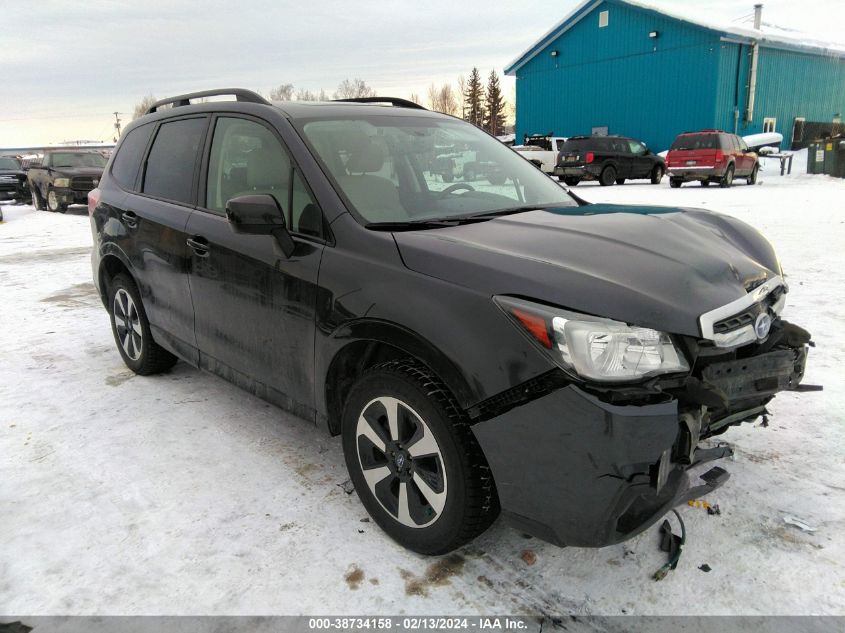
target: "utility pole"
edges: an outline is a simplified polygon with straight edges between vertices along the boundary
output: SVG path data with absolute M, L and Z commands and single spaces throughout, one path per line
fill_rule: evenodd
M 114 112 L 115 117 L 115 121 L 114 126 L 116 130 L 116 135 L 113 142 L 117 142 L 120 137 L 121 133 L 121 121 L 119 117 L 119 112 Z

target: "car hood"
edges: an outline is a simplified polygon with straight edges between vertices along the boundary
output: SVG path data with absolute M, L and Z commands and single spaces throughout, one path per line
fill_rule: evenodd
M 588 205 L 580 207 L 533 210 L 474 224 L 393 234 L 404 262 L 409 269 L 487 294 L 519 296 L 598 316 L 602 316 L 678 334 L 700 336 L 699 315 L 735 300 L 766 280 L 781 273 L 779 263 L 771 246 L 756 230 L 734 218 L 702 210 L 673 208 Z
M 25 177 L 26 175 L 23 170 L 11 169 L 0 169 L 0 176 L 10 176 Z
M 70 177 L 77 176 L 89 176 L 97 178 L 102 176 L 104 168 L 90 167 L 57 167 L 52 169 L 55 174 L 59 174 Z

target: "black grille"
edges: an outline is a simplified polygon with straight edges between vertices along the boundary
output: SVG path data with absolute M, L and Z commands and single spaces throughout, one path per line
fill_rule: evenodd
M 757 317 L 760 313 L 768 311 L 778 300 L 785 290 L 781 286 L 775 289 L 760 302 L 753 305 L 741 312 L 721 320 L 714 324 L 713 329 L 715 334 L 731 332 L 754 323 Z
M 93 177 L 89 176 L 78 176 L 71 179 L 71 189 L 79 191 L 88 191 L 93 190 L 95 186 L 93 182 Z

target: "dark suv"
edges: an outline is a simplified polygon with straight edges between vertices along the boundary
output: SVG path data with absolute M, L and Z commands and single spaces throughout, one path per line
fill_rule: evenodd
M 667 155 L 666 161 L 670 178 L 670 186 L 676 188 L 689 181 L 698 181 L 703 186 L 707 186 L 711 183 L 717 183 L 724 188 L 730 187 L 736 177 L 744 177 L 750 186 L 756 183 L 759 170 L 758 156 L 739 136 L 718 130 L 703 130 L 699 132 L 684 133 L 678 136 L 673 143 Z
M 621 136 L 575 136 L 566 140 L 560 151 L 557 166 L 553 173 L 570 186 L 575 186 L 583 180 L 597 180 L 604 186 L 623 183 L 628 179 L 650 179 L 653 184 L 659 184 L 665 172 L 664 158 L 652 153 L 641 141 Z
M 758 232 L 735 218 L 698 210 L 585 204 L 523 158 L 469 123 L 393 98 L 348 102 L 271 104 L 248 90 L 198 92 L 158 103 L 127 128 L 89 205 L 94 242 L 92 268 L 120 354 L 129 368 L 142 375 L 165 371 L 180 357 L 304 418 L 332 434 L 341 434 L 346 464 L 363 506 L 390 536 L 418 553 L 446 553 L 485 530 L 501 510 L 510 524 L 556 544 L 604 546 L 636 535 L 675 505 L 712 491 L 728 477 L 718 466 L 703 474 L 700 484 L 689 488 L 687 470 L 731 453 L 729 447 L 699 448 L 699 441 L 762 415 L 776 391 L 799 388 L 810 334 L 780 318 L 787 290 L 775 251 Z M 431 165 L 443 145 L 490 165 L 505 180 L 446 183 Z M 232 93 L 238 100 L 191 104 L 191 99 Z

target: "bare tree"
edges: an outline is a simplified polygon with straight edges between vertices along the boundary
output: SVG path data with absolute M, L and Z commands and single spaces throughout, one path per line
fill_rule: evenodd
M 321 89 L 319 93 L 306 89 L 300 89 L 296 92 L 295 99 L 298 101 L 327 101 L 331 99 L 324 89 Z
M 458 102 L 451 85 L 447 83 L 438 88 L 434 83 L 429 87 L 428 96 L 429 103 L 432 110 L 447 114 L 454 115 L 458 113 Z
M 368 86 L 364 80 L 359 78 L 356 78 L 351 80 L 347 79 L 343 80 L 339 85 L 334 95 L 334 99 L 344 99 L 376 96 L 376 92 L 372 87 Z
M 457 80 L 458 86 L 458 99 L 461 116 L 461 118 L 465 120 L 467 119 L 466 112 L 466 90 L 467 84 L 466 79 L 464 75 L 460 75 Z
M 418 94 L 416 93 L 411 93 L 410 97 L 409 98 L 410 101 L 419 105 L 423 104 L 422 103 L 420 98 Z
M 271 101 L 289 101 L 293 99 L 294 92 L 294 88 L 293 84 L 288 83 L 286 84 L 281 84 L 278 86 L 271 89 L 269 95 Z
M 144 97 L 134 106 L 132 120 L 134 120 L 144 115 L 151 105 L 157 100 L 155 96 L 151 94 Z

